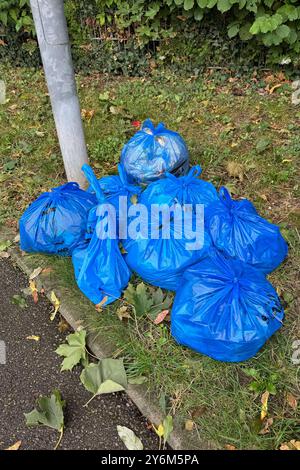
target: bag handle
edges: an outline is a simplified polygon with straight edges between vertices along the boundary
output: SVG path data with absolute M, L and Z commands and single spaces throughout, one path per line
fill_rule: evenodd
M 82 170 L 86 178 L 95 192 L 99 203 L 101 203 L 105 201 L 105 197 L 103 192 L 92 168 L 87 164 L 82 165 Z
M 190 184 L 194 178 L 198 177 L 202 173 L 202 169 L 200 165 L 196 165 L 190 169 L 187 175 L 177 177 L 173 174 L 169 172 L 165 172 L 166 177 L 175 181 L 179 184 L 186 185 Z
M 226 187 L 222 186 L 220 189 L 219 194 L 220 198 L 228 207 L 232 207 L 233 203 L 233 201 L 231 197 L 230 193 Z
M 140 193 L 142 189 L 141 187 L 131 184 L 128 182 L 128 178 L 123 164 L 121 163 L 119 164 L 118 165 L 118 171 L 121 182 L 124 187 L 125 188 L 130 192 L 134 194 L 140 194 Z

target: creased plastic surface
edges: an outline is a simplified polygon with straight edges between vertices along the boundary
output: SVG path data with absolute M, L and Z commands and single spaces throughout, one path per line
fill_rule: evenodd
M 105 226 L 101 222 L 101 217 L 97 216 L 97 223 L 90 242 L 87 240 L 80 245 L 74 252 L 72 257 L 77 285 L 86 296 L 96 305 L 103 301 L 103 305 L 107 305 L 120 297 L 123 289 L 127 286 L 131 274 L 129 269 L 124 260 L 119 248 L 118 239 L 113 239 L 109 235 L 102 240 L 101 236 L 105 230 Z M 106 200 L 102 190 L 92 170 L 87 164 L 82 168 L 97 197 L 98 204 L 106 203 Z M 90 211 L 97 215 L 94 209 Z
M 288 247 L 277 226 L 272 224 L 260 216 L 251 202 L 245 199 L 240 201 L 236 201 L 231 198 L 228 190 L 224 187 L 220 189 L 220 195 L 219 202 L 212 205 L 206 215 L 205 220 L 214 245 L 225 254 L 231 257 L 239 259 L 250 264 L 266 273 L 268 273 L 277 268 L 287 255 Z
M 156 286 L 171 290 L 176 290 L 180 284 L 182 275 L 184 271 L 187 267 L 203 258 L 206 254 L 211 245 L 211 240 L 207 231 L 203 231 L 202 246 L 192 250 L 187 248 L 188 244 L 193 240 L 193 232 L 187 226 L 179 228 L 174 222 L 174 219 L 170 218 L 170 239 L 163 239 L 163 233 L 168 223 L 162 219 L 160 224 L 148 218 L 141 223 L 142 226 L 147 226 L 147 232 L 148 238 L 140 236 L 138 239 L 134 240 L 129 239 L 122 241 L 126 251 L 125 260 L 132 270 L 133 270 L 146 281 Z M 178 194 L 177 189 L 181 186 L 171 180 L 175 189 L 174 193 L 169 188 L 167 194 L 163 191 L 152 191 L 151 185 L 142 193 L 139 202 L 147 207 L 149 216 L 151 212 L 151 204 L 164 204 L 173 205 L 172 199 Z M 195 227 L 195 214 L 192 212 L 193 230 Z M 154 230 L 156 239 L 151 235 Z M 176 238 L 181 234 L 181 238 Z M 153 183 L 154 186 L 159 183 Z M 183 178 L 176 178 L 180 180 Z
M 150 183 L 143 193 L 143 200 L 147 200 L 148 205 L 156 202 L 158 198 L 161 204 L 165 203 L 170 206 L 174 204 L 192 204 L 193 206 L 196 204 L 202 204 L 206 207 L 208 207 L 214 202 L 218 201 L 218 194 L 215 188 L 212 184 L 201 179 L 199 177 L 202 171 L 200 165 L 196 165 L 190 169 L 187 175 L 178 177 L 170 173 L 166 173 L 165 178 Z
M 19 221 L 20 233 L 20 245 L 22 250 L 28 252 L 43 252 L 51 254 L 66 255 L 71 255 L 73 250 L 80 241 L 84 239 L 88 214 L 89 210 L 97 203 L 95 196 L 87 192 L 80 189 L 78 184 L 71 182 L 56 188 L 53 188 L 51 192 L 44 193 L 29 206 L 24 213 Z
M 186 144 L 179 134 L 166 128 L 162 122 L 155 127 L 151 120 L 147 119 L 143 124 L 142 129 L 135 134 L 122 149 L 121 158 L 121 162 L 124 166 L 127 175 L 130 182 L 148 183 L 164 176 L 164 172 L 171 172 L 184 174 L 188 171 L 189 163 L 189 156 Z
M 254 356 L 272 334 L 281 327 L 284 312 L 277 295 L 273 287 L 266 279 L 262 272 L 238 260 L 226 259 L 223 255 L 212 250 L 211 255 L 186 270 L 184 274 L 181 287 L 177 290 L 171 314 L 171 332 L 173 336 L 179 343 L 218 360 L 232 362 L 244 361 Z

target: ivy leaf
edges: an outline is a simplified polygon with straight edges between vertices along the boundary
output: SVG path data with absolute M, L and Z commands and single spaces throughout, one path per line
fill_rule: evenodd
M 238 34 L 240 27 L 238 23 L 233 23 L 228 26 L 227 30 L 229 38 L 233 38 L 234 37 Z
M 101 394 L 112 393 L 125 390 L 127 387 L 127 378 L 125 369 L 123 364 L 123 360 L 107 358 L 98 362 L 97 364 L 93 363 L 85 367 L 80 376 L 80 379 L 85 388 L 93 394 L 92 398 L 87 402 L 85 406 L 96 396 Z
M 63 409 L 65 406 L 65 401 L 62 400 L 59 390 L 53 390 L 50 397 L 41 396 L 37 401 L 37 407 L 29 413 L 25 413 L 26 423 L 27 426 L 32 426 L 43 425 L 51 428 L 56 430 L 61 434 L 55 448 L 57 448 L 61 440 L 63 434 L 64 426 L 64 416 Z
M 229 10 L 232 6 L 229 0 L 218 0 L 217 7 L 217 9 L 223 13 Z
M 193 8 L 194 4 L 194 0 L 184 0 L 184 10 L 188 11 L 189 10 Z
M 117 431 L 119 436 L 125 445 L 128 450 L 143 450 L 143 445 L 141 441 L 135 434 L 132 430 L 124 426 L 119 426 L 118 424 L 117 429 Z
M 86 351 L 86 330 L 81 330 L 67 336 L 66 338 L 67 344 L 63 344 L 58 347 L 55 352 L 59 355 L 65 357 L 62 363 L 61 367 L 61 371 L 68 370 L 72 370 L 74 366 L 81 362 L 85 362 L 87 360 Z

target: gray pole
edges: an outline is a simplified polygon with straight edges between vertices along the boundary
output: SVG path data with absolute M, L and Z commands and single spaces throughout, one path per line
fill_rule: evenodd
M 82 165 L 88 161 L 87 152 L 81 118 L 70 48 L 66 21 L 64 11 L 64 4 L 63 0 L 30 0 L 31 7 L 48 88 L 57 132 L 64 163 L 66 174 L 69 181 L 76 181 L 83 187 L 86 181 L 81 170 Z

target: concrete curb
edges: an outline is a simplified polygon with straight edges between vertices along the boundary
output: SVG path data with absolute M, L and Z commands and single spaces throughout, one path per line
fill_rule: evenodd
M 59 310 L 61 314 L 75 331 L 82 323 L 82 312 L 83 308 L 90 308 L 91 303 L 84 298 L 81 304 L 68 293 L 61 290 L 60 283 L 58 278 L 50 279 L 39 276 L 35 281 L 38 289 L 44 288 L 45 294 L 50 301 L 50 294 L 53 289 L 61 301 Z M 158 400 L 152 392 L 144 385 L 133 385 L 129 384 L 126 393 L 139 409 L 142 414 L 152 423 L 157 425 L 163 421 L 163 416 L 161 410 L 157 404 Z M 175 450 L 199 450 L 216 449 L 215 444 L 202 440 L 196 432 L 186 432 L 182 423 L 174 421 L 174 429 L 168 440 L 168 444 Z M 92 354 L 100 359 L 109 356 L 116 349 L 115 345 L 107 343 L 107 339 L 89 332 L 87 339 L 87 344 Z M 30 256 L 23 256 L 21 252 L 17 246 L 13 245 L 7 249 L 13 262 L 28 276 L 32 273 L 33 269 L 37 267 L 36 261 L 32 260 Z M 12 240 L 15 235 L 8 231 L 1 229 L 0 234 L 0 240 Z

